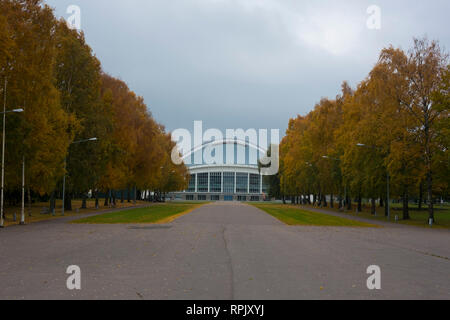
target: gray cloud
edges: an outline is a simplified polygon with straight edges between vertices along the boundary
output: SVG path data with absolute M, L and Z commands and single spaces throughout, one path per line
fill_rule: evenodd
M 80 5 L 82 12 L 82 28 L 90 45 L 102 62 L 105 71 L 126 81 L 138 94 L 143 96 L 154 116 L 170 130 L 177 128 L 191 128 L 194 120 L 203 120 L 206 127 L 227 128 L 286 128 L 289 118 L 307 113 L 322 96 L 334 97 L 338 95 L 342 80 L 348 80 L 353 86 L 365 77 L 376 61 L 379 51 L 390 44 L 406 48 L 410 46 L 413 36 L 427 35 L 448 48 L 450 43 L 448 15 L 450 3 L 444 0 L 428 1 L 376 1 L 352 0 L 342 3 L 334 1 L 218 0 L 172 0 L 168 1 L 118 0 L 47 0 L 48 4 L 56 8 L 57 15 L 67 17 L 66 8 L 71 4 Z M 378 31 L 366 29 L 366 10 L 372 3 L 382 8 L 382 29 Z

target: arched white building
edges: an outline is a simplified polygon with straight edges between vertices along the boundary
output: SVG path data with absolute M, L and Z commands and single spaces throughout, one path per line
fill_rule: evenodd
M 238 164 L 236 160 L 234 164 L 227 164 L 211 165 L 207 164 L 195 165 L 187 165 L 190 173 L 190 181 L 188 189 L 182 192 L 174 193 L 175 198 L 179 200 L 194 201 L 261 201 L 266 200 L 267 194 L 267 189 L 257 164 L 249 164 L 249 149 L 252 147 L 248 145 L 245 147 L 246 157 L 246 164 Z M 224 143 L 224 150 L 226 150 L 225 146 L 231 143 Z M 236 144 L 236 149 L 240 147 Z

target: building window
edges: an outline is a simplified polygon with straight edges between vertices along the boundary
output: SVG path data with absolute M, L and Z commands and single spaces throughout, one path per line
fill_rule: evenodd
M 198 183 L 198 188 L 197 192 L 208 192 L 208 173 L 201 173 L 197 175 Z
M 265 180 L 266 179 L 263 179 L 263 183 L 262 188 L 264 190 L 262 190 L 264 194 L 268 194 L 269 190 L 269 187 Z
M 186 200 L 189 201 L 193 201 L 194 199 L 194 195 L 186 195 Z
M 235 173 L 233 172 L 225 172 L 223 175 L 223 188 L 224 188 L 223 192 L 226 193 L 231 194 L 229 193 L 234 194 L 235 190 Z
M 198 195 L 198 201 L 206 201 L 207 200 L 207 196 L 205 195 Z
M 252 196 L 251 199 L 251 201 L 256 202 L 260 201 L 260 197 L 258 196 Z
M 255 194 L 259 194 L 261 185 L 260 182 L 261 182 L 260 178 L 261 179 L 260 175 L 254 174 L 250 174 L 250 193 Z
M 245 196 L 238 196 L 237 199 L 239 201 L 243 201 L 243 202 L 247 201 L 247 197 Z
M 220 196 L 218 195 L 211 195 L 211 201 L 219 201 L 220 200 Z
M 195 188 L 196 184 L 196 175 L 194 174 L 193 173 L 190 177 L 188 190 L 186 191 L 191 192 L 196 192 Z
M 236 173 L 236 192 L 239 193 L 248 193 L 248 174 L 246 173 Z
M 211 172 L 213 173 L 210 173 L 210 192 L 214 192 L 219 193 L 222 191 L 222 173 L 215 172 Z

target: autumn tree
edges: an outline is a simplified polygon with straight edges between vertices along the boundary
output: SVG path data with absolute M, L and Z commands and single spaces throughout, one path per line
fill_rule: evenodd
M 418 125 L 409 131 L 421 146 L 421 153 L 424 159 L 429 211 L 429 217 L 430 221 L 435 221 L 433 206 L 434 199 L 433 194 L 433 164 L 435 155 L 439 152 L 439 138 L 437 132 L 439 126 L 440 118 L 448 116 L 448 108 L 436 107 L 433 100 L 434 93 L 439 91 L 448 65 L 448 56 L 442 51 L 437 42 L 424 39 L 414 39 L 414 46 L 406 53 L 399 49 L 389 48 L 382 51 L 379 64 L 385 65 L 390 71 L 389 86 L 393 86 L 392 95 L 399 103 L 400 111 L 407 113 Z
M 421 196 L 425 180 L 427 188 L 430 220 L 434 221 L 433 206 L 433 193 L 448 193 L 449 183 L 448 165 L 449 133 L 449 66 L 447 54 L 442 51 L 436 41 L 430 42 L 426 39 L 414 40 L 414 45 L 408 53 L 392 47 L 383 50 L 377 63 L 366 79 L 361 82 L 354 92 L 345 82 L 342 87 L 342 94 L 334 100 L 322 99 L 308 115 L 290 120 L 288 129 L 280 147 L 280 190 L 286 194 L 295 195 L 305 192 L 314 194 L 313 202 L 326 206 L 326 196 L 344 192 L 349 196 L 346 200 L 348 209 L 352 209 L 351 200 L 356 197 L 358 204 L 358 211 L 362 211 L 362 198 L 370 198 L 372 214 L 376 214 L 376 200 L 380 199 L 381 206 L 387 198 L 387 183 L 392 187 L 389 192 L 403 200 L 403 219 L 409 219 L 409 200 L 414 196 Z
M 166 134 L 162 133 L 159 137 L 160 145 L 163 150 L 161 159 L 162 161 L 156 183 L 156 189 L 160 194 L 164 194 L 173 191 L 181 191 L 186 189 L 188 185 L 190 176 L 187 169 L 184 165 L 175 165 L 171 158 L 172 150 L 176 147 L 176 143 L 172 139 L 170 134 Z
M 67 188 L 66 204 L 67 209 L 71 210 L 71 192 L 81 193 L 85 200 L 87 192 L 95 186 L 103 172 L 107 157 L 108 139 L 108 130 L 111 124 L 111 118 L 105 115 L 106 107 L 102 100 L 101 93 L 101 66 L 97 58 L 93 55 L 92 50 L 85 42 L 84 34 L 68 28 L 64 20 L 60 20 L 57 26 L 57 43 L 56 74 L 57 84 L 61 97 L 62 108 L 76 119 L 76 124 L 68 128 L 69 134 L 73 137 L 73 141 L 81 141 L 92 138 L 99 139 L 94 143 L 77 143 L 71 145 L 67 154 Z M 83 208 L 87 207 L 85 201 L 83 201 Z
M 6 190 L 13 193 L 20 189 L 22 164 L 26 162 L 26 181 L 29 196 L 32 191 L 41 195 L 52 194 L 51 208 L 55 205 L 55 191 L 60 185 L 63 175 L 67 175 L 67 198 L 66 208 L 70 209 L 71 194 L 82 194 L 85 201 L 87 192 L 92 190 L 98 200 L 98 191 L 110 191 L 128 188 L 155 188 L 162 185 L 157 173 L 169 154 L 169 138 L 163 127 L 154 120 L 143 98 L 136 95 L 124 82 L 102 73 L 100 62 L 95 56 L 86 41 L 83 33 L 70 29 L 64 21 L 56 19 L 52 9 L 40 0 L 0 0 L 0 90 L 2 101 L 6 101 L 8 109 L 24 108 L 25 112 L 21 114 L 7 114 Z M 184 184 L 186 170 L 185 166 L 180 166 L 163 188 L 168 192 L 173 188 L 177 189 Z M 96 137 L 98 141 L 90 143 L 73 143 Z M 67 170 L 63 169 L 67 162 Z
M 56 22 L 52 10 L 40 1 L 15 1 L 1 0 L 0 5 L 0 14 L 1 33 L 6 34 L 6 38 L 1 37 L 2 51 L 8 53 L 1 58 L 1 78 L 2 85 L 7 79 L 7 91 L 1 96 L 6 97 L 7 107 L 11 109 L 21 107 L 26 111 L 19 115 L 12 115 L 7 117 L 7 143 L 6 164 L 7 168 L 6 187 L 11 190 L 19 187 L 21 174 L 22 161 L 26 161 L 26 179 L 29 189 L 42 194 L 53 190 L 59 177 L 63 174 L 63 161 L 70 137 L 65 129 L 74 121 L 60 106 L 59 93 L 54 84 L 54 65 L 56 54 Z
M 133 189 L 135 197 L 138 188 L 142 190 L 156 190 L 160 192 L 178 191 L 186 182 L 186 174 L 187 170 L 184 165 L 176 166 L 171 161 L 171 154 L 174 144 L 161 125 L 154 120 L 143 99 L 130 90 L 124 82 L 103 73 L 102 80 L 102 96 L 112 117 L 112 129 L 109 141 L 111 152 L 104 175 L 100 181 L 99 187 L 106 191 L 121 188 Z

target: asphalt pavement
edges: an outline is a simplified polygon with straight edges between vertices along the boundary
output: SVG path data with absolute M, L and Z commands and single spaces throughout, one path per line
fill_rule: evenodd
M 446 230 L 432 230 L 406 226 L 386 225 L 381 228 L 315 227 L 287 226 L 260 210 L 245 204 L 220 202 L 203 206 L 167 225 L 89 225 L 69 224 L 72 217 L 26 225 L 10 227 L 0 231 L 0 299 L 194 299 L 219 300 L 228 299 L 286 299 L 290 300 L 305 299 L 450 299 L 450 232 Z M 67 266 L 78 265 L 81 271 L 81 290 L 67 290 Z M 367 286 L 367 268 L 372 265 L 379 266 L 381 271 L 381 290 L 369 290 Z

